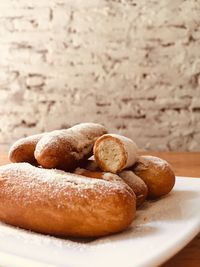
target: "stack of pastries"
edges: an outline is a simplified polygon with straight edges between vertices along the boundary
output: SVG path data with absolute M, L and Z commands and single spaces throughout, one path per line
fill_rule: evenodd
M 11 146 L 9 156 L 11 163 L 0 167 L 0 220 L 6 223 L 41 233 L 59 236 L 88 237 L 97 237 L 119 232 L 127 228 L 132 222 L 136 213 L 136 208 L 143 204 L 146 199 L 158 198 L 169 193 L 175 184 L 175 176 L 169 164 L 165 161 L 159 158 L 151 156 L 139 156 L 137 145 L 129 138 L 115 134 L 108 134 L 106 128 L 100 124 L 90 123 L 81 123 L 70 128 L 35 135 L 20 139 Z

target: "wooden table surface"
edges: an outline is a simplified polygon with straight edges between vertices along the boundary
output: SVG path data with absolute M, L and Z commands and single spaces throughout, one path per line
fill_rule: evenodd
M 172 165 L 176 175 L 179 176 L 200 177 L 200 152 L 191 153 L 189 152 L 141 152 L 141 154 L 149 154 L 153 155 L 158 156 L 166 160 Z M 200 234 L 194 238 L 188 245 L 172 258 L 163 265 L 161 266 L 164 267 L 200 267 Z M 0 153 L 0 166 L 9 162 L 7 158 L 7 152 L 4 148 Z

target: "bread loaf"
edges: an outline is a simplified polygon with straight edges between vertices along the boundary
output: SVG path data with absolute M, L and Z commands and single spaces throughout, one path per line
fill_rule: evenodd
M 128 227 L 134 218 L 135 214 L 135 196 L 130 188 L 113 175 L 109 176 L 105 180 L 85 177 L 81 175 L 74 174 L 52 169 L 51 170 L 35 167 L 27 163 L 14 163 L 0 167 L 0 220 L 9 224 L 42 233 L 65 237 L 69 236 L 80 237 L 96 237 L 118 232 Z

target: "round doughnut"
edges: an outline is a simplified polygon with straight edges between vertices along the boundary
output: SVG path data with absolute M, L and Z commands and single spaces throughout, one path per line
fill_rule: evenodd
M 141 206 L 147 198 L 148 190 L 147 186 L 142 179 L 135 174 L 134 173 L 133 171 L 128 170 L 124 170 L 118 174 L 130 187 L 132 189 L 136 196 L 136 203 L 137 207 Z
M 91 156 L 94 143 L 98 137 L 99 137 L 108 131 L 103 126 L 99 124 L 91 123 L 82 123 L 72 127 L 68 129 L 62 130 L 58 130 L 45 134 L 39 141 L 36 146 L 34 155 L 40 165 L 45 168 L 54 168 L 66 170 L 71 170 L 78 166 L 82 160 L 84 160 Z
M 141 178 L 146 184 L 148 188 L 148 198 L 157 198 L 167 194 L 171 191 L 175 183 L 175 175 L 170 165 L 164 160 L 157 157 L 151 156 L 140 156 L 138 160 L 135 165 L 131 168 L 135 174 Z
M 135 143 L 130 139 L 126 137 L 120 135 L 114 134 L 105 134 L 96 140 L 93 150 L 93 151 L 95 159 L 100 168 L 105 171 L 115 173 L 119 172 L 124 169 L 133 165 L 136 161 L 138 156 L 137 153 L 137 147 Z
M 17 141 L 10 147 L 9 154 L 9 158 L 11 162 L 27 162 L 32 164 L 36 166 L 37 162 L 34 156 L 34 153 L 36 145 L 40 139 L 44 136 L 45 133 L 41 133 L 41 134 L 32 135 L 24 138 L 22 138 Z
M 114 176 L 106 180 L 90 178 L 75 174 L 65 172 L 60 170 L 39 168 L 26 163 L 13 163 L 0 167 L 0 220 L 6 223 L 23 228 L 46 234 L 59 236 L 88 237 L 95 237 L 102 236 L 121 231 L 127 228 L 131 223 L 134 218 L 136 206 L 135 196 L 131 189 L 124 183 L 120 181 Z

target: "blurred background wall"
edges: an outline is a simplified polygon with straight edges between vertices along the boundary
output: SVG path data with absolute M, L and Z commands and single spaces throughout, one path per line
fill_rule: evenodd
M 79 122 L 90 121 L 103 123 L 113 132 L 118 132 L 134 139 L 141 148 L 156 150 L 200 150 L 200 1 L 190 0 L 165 0 L 161 1 L 145 0 L 136 1 L 128 0 L 9 0 L 0 2 L 0 144 L 9 144 L 18 138 L 39 132 L 68 127 Z

